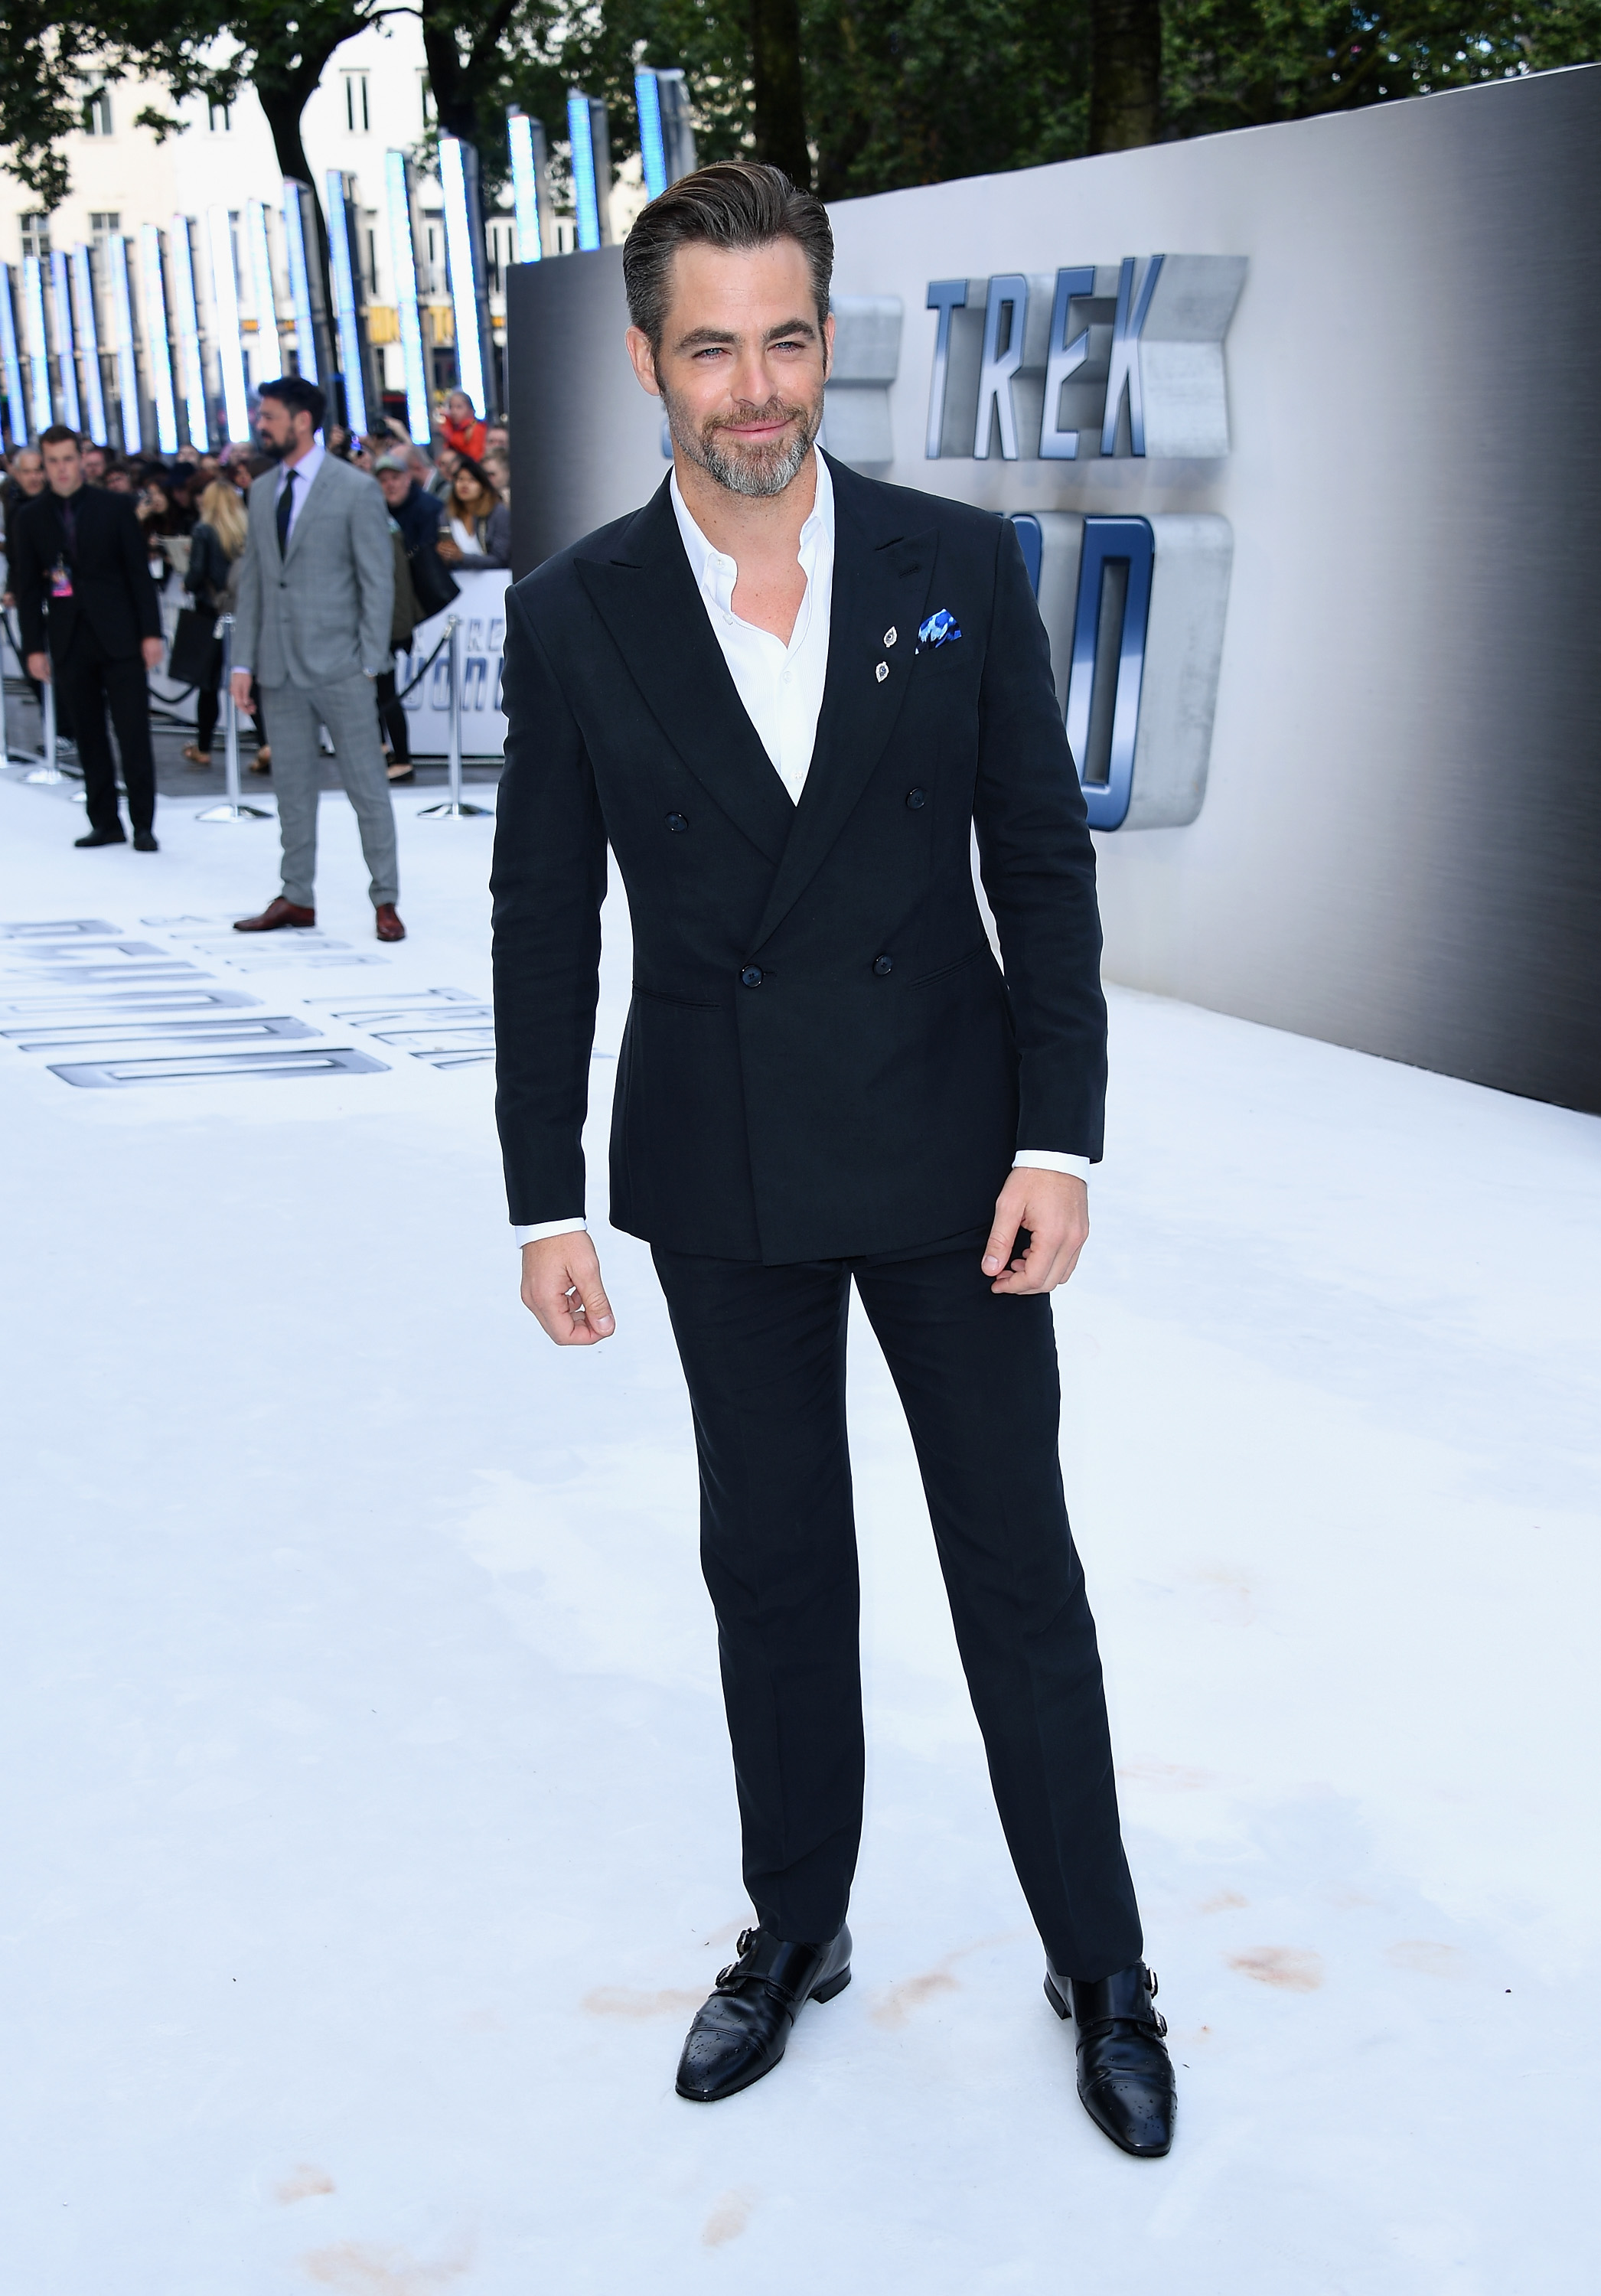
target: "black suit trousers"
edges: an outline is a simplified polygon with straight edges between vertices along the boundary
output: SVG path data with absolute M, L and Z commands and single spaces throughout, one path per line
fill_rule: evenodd
M 767 1266 L 653 1250 L 691 1395 L 700 1462 L 703 1570 L 713 1602 L 741 1815 L 745 1882 L 762 1926 L 787 1939 L 825 1941 L 844 1921 L 861 1832 L 864 1774 L 857 1553 L 845 1411 L 846 1313 L 853 1279 L 898 1389 L 914 1440 L 967 1682 L 983 1735 L 998 1808 L 1020 1880 L 1053 1964 L 1065 1975 L 1098 1979 L 1138 1959 L 1143 1940 L 1120 1828 L 1096 1635 L 1067 1519 L 1057 1448 L 1061 1395 L 1049 1299 L 993 1295 L 972 1245 L 955 1251 Z
M 157 793 L 149 726 L 149 693 L 144 663 L 138 652 L 129 657 L 109 654 L 84 616 L 79 616 L 62 655 L 52 662 L 60 703 L 64 703 L 84 770 L 88 819 L 93 829 L 115 829 L 119 820 L 115 768 L 107 728 L 108 705 L 116 734 L 132 827 L 136 831 L 152 827 Z

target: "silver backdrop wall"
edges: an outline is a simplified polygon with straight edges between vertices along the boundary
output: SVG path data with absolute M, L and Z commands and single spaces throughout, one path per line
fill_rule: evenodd
M 1601 750 L 1596 691 L 1601 608 L 1601 68 L 1589 67 L 1389 107 L 837 204 L 836 295 L 856 346 L 857 382 L 830 395 L 829 442 L 878 476 L 1006 512 L 1133 515 L 1163 522 L 1199 513 L 1227 520 L 1234 546 L 1203 802 L 1187 824 L 1098 834 L 1109 979 L 1505 1088 L 1601 1113 Z M 1062 460 L 925 456 L 938 314 L 925 307 L 930 283 L 1097 266 L 1104 294 L 1122 258 L 1162 253 L 1247 259 L 1224 345 L 1228 452 L 1198 459 L 1127 452 Z M 512 273 L 510 328 L 518 570 L 639 503 L 663 475 L 659 406 L 638 392 L 624 356 L 620 252 L 609 249 Z M 886 299 L 899 299 L 902 321 L 883 389 Z

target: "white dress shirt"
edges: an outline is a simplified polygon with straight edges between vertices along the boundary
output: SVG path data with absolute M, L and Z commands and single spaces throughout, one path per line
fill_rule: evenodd
M 827 671 L 835 537 L 833 488 L 825 459 L 814 455 L 817 480 L 815 504 L 801 530 L 797 558 L 807 578 L 807 588 L 787 643 L 741 619 L 732 608 L 739 571 L 735 559 L 716 549 L 702 532 L 684 500 L 675 469 L 669 480 L 670 500 L 693 576 L 741 701 L 773 766 L 793 802 L 799 801 L 811 762 Z M 1088 1159 L 1054 1151 L 1018 1152 L 1014 1165 L 1076 1175 L 1088 1182 Z M 579 1217 L 513 1227 L 517 1245 L 581 1230 L 587 1223 Z
M 285 488 L 292 482 L 293 490 L 291 501 L 285 545 L 291 536 L 311 484 L 324 460 L 325 450 L 320 439 L 315 436 L 306 454 L 294 464 L 281 463 L 276 472 L 274 496 L 274 514 L 275 519 L 278 503 Z M 236 661 L 232 664 L 234 673 L 249 675 L 252 665 Z

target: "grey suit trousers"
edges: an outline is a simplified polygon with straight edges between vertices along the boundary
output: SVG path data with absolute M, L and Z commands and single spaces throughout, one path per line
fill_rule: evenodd
M 376 712 L 374 682 L 359 673 L 349 677 L 308 688 L 290 683 L 263 686 L 264 714 L 270 734 L 274 783 L 283 837 L 283 896 L 297 905 L 314 906 L 320 768 L 318 726 L 325 725 L 333 741 L 339 774 L 357 817 L 363 851 L 371 875 L 370 894 L 374 907 L 398 900 L 397 842 L 390 794 Z

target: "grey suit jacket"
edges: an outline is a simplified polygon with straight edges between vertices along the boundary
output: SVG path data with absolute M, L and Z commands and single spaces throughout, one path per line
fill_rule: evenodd
M 308 688 L 390 668 L 395 562 L 381 488 L 372 477 L 330 455 L 325 456 L 296 516 L 286 555 L 281 559 L 275 527 L 277 471 L 265 472 L 250 488 L 249 535 L 239 584 L 233 660 L 251 668 L 263 686 L 290 683 Z

